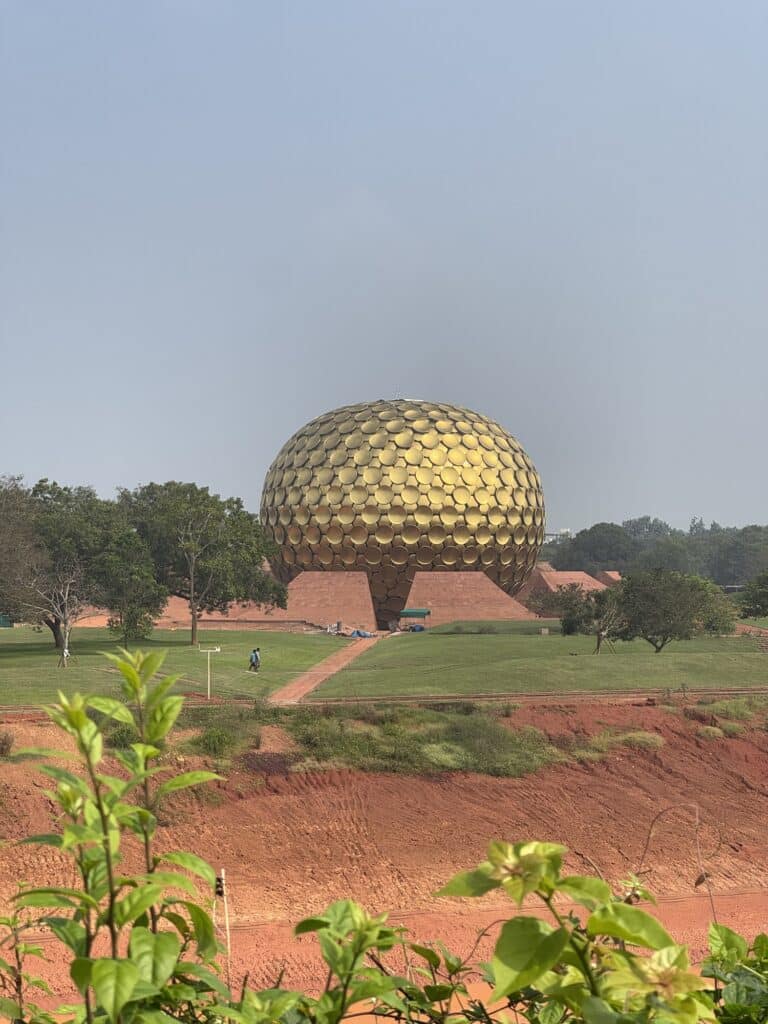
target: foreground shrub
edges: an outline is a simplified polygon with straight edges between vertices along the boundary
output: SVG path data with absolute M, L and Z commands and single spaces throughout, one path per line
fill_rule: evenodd
M 231 749 L 234 741 L 234 737 L 229 731 L 218 726 L 209 726 L 202 731 L 195 741 L 196 746 L 204 753 L 212 757 L 220 758 L 226 755 Z
M 723 729 L 717 726 L 703 725 L 697 731 L 697 735 L 702 738 L 710 740 L 721 739 L 724 737 Z
M 699 975 L 691 969 L 686 948 L 675 943 L 657 919 L 632 903 L 650 896 L 635 880 L 618 896 L 602 878 L 564 873 L 565 846 L 535 841 L 490 843 L 485 861 L 457 875 L 437 894 L 444 898 L 474 898 L 493 892 L 510 900 L 513 914 L 502 926 L 489 965 L 454 955 L 442 945 L 412 943 L 405 929 L 389 927 L 385 915 L 371 916 L 355 902 L 343 899 L 296 925 L 296 935 L 315 933 L 327 971 L 323 992 L 317 997 L 275 986 L 258 992 L 241 983 L 233 995 L 216 962 L 222 953 L 206 906 L 224 884 L 205 861 L 191 853 L 155 851 L 156 811 L 162 797 L 218 777 L 206 771 L 171 775 L 157 765 L 160 748 L 181 710 L 182 698 L 168 694 L 174 679 L 152 682 L 164 656 L 137 654 L 113 659 L 123 677 L 128 705 L 106 698 L 60 697 L 48 715 L 74 742 L 80 762 L 79 774 L 46 763 L 41 769 L 53 782 L 61 832 L 30 837 L 29 842 L 53 847 L 70 858 L 76 882 L 70 887 L 44 886 L 19 892 L 13 912 L 0 920 L 0 1015 L 24 1024 L 52 1024 L 55 1020 L 89 1024 L 333 1024 L 368 1014 L 407 1024 L 500 1024 L 512 1020 L 538 1024 L 688 1024 L 721 1020 L 725 1024 L 761 1024 L 768 1005 L 768 936 L 758 936 L 752 944 L 720 924 L 710 927 L 710 956 Z M 29 996 L 46 989 L 25 964 L 43 953 L 28 934 L 43 929 L 60 945 L 53 956 L 68 963 L 81 1003 L 49 1014 L 36 1008 Z M 139 740 L 117 754 L 121 776 L 110 774 L 104 764 L 102 728 L 88 717 L 89 708 L 135 729 Z M 127 873 L 121 856 L 125 834 L 138 837 L 143 860 L 135 873 Z M 477 978 L 485 976 L 490 986 L 487 998 L 478 993 Z M 314 724 L 326 729 L 350 724 L 319 718 Z M 476 715 L 456 720 L 465 729 L 476 724 Z M 579 906 L 579 915 L 562 911 L 565 902 Z M 449 757 L 451 740 L 442 740 L 441 757 Z

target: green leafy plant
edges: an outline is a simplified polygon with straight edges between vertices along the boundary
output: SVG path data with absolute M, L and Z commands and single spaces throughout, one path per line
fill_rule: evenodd
M 9 730 L 0 730 L 0 759 L 10 757 L 14 743 L 14 734 Z

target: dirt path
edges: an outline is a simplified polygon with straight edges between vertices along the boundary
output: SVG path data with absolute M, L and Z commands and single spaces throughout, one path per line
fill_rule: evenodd
M 356 659 L 378 642 L 379 637 L 358 639 L 337 651 L 272 694 L 269 698 L 270 703 L 281 705 L 294 704 L 300 701 L 327 679 Z

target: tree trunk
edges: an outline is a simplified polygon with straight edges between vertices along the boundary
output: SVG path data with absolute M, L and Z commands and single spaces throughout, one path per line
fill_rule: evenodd
M 596 647 L 594 652 L 595 656 L 600 654 L 603 640 L 603 634 L 599 629 L 596 634 Z
M 55 646 L 57 650 L 63 650 L 65 646 L 61 620 L 53 616 L 48 617 L 44 617 L 42 621 L 52 632 Z
M 191 646 L 197 646 L 198 640 L 198 616 L 199 614 L 196 602 L 190 600 L 191 622 Z

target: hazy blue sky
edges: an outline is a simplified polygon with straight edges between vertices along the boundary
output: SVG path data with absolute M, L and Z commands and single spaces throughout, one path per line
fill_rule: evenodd
M 551 530 L 650 512 L 685 526 L 693 514 L 731 524 L 768 521 L 766 412 L 768 385 L 768 8 L 765 2 L 591 2 L 332 0 L 285 3 L 250 0 L 0 0 L 0 471 L 92 484 L 102 493 L 148 480 L 193 479 L 257 505 L 265 469 L 284 440 L 307 419 L 339 404 L 398 395 L 456 402 L 493 416 L 520 438 L 542 474 Z

